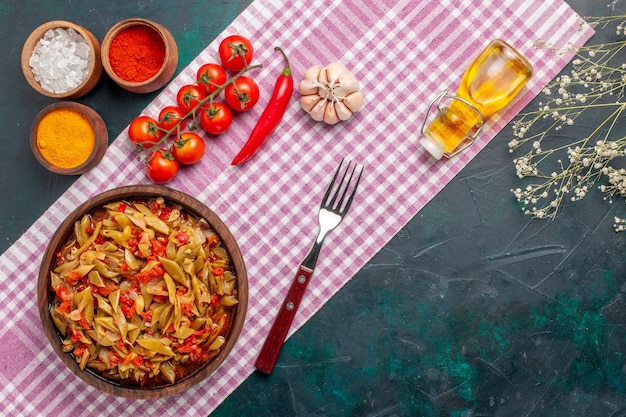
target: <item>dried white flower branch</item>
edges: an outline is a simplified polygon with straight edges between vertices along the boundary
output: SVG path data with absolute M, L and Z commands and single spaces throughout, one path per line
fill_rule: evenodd
M 626 66 L 624 62 L 626 50 L 626 38 L 615 42 L 587 45 L 577 48 L 567 45 L 560 47 L 537 41 L 537 47 L 550 49 L 556 53 L 574 52 L 570 73 L 558 76 L 544 88 L 542 100 L 535 111 L 522 112 L 513 123 L 514 138 L 509 142 L 509 151 L 513 152 L 526 145 L 527 153 L 513 160 L 518 178 L 533 178 L 532 182 L 524 188 L 518 188 L 512 191 L 525 213 L 538 218 L 555 218 L 564 199 L 575 201 L 583 199 L 599 180 L 606 179 L 606 183 L 597 187 L 606 195 L 605 199 L 612 202 L 615 197 L 626 198 L 626 169 L 616 166 L 626 154 L 626 136 L 620 136 L 617 127 L 625 111 Z M 606 28 L 610 24 L 616 24 L 616 35 L 626 37 L 626 15 L 587 18 L 580 24 Z M 601 122 L 589 129 L 584 129 L 584 113 L 592 109 L 606 113 L 600 117 Z M 626 231 L 626 219 L 615 217 L 615 231 Z M 568 143 L 560 144 L 558 140 L 568 136 Z M 609 6 L 613 8 L 619 0 L 613 0 Z M 591 130 L 589 134 L 580 133 Z

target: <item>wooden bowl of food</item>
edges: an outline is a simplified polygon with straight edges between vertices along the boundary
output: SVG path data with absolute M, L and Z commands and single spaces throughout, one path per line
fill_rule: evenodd
M 43 95 L 57 99 L 75 99 L 83 96 L 93 89 L 100 79 L 103 72 L 100 44 L 93 34 L 82 26 L 63 20 L 53 20 L 45 23 L 36 28 L 29 36 L 24 43 L 21 55 L 21 66 L 25 79 L 32 88 Z
M 96 111 L 85 105 L 76 102 L 64 101 L 51 104 L 40 111 L 32 123 L 30 134 L 30 143 L 32 152 L 39 163 L 52 172 L 64 175 L 77 175 L 87 172 L 98 164 L 103 157 L 108 146 L 108 132 L 104 120 Z
M 136 93 L 150 93 L 164 86 L 172 77 L 176 70 L 178 62 L 178 49 L 172 34 L 163 26 L 150 20 L 141 18 L 129 18 L 119 22 L 108 31 L 102 41 L 101 56 L 104 69 L 112 80 L 125 90 Z
M 163 186 L 139 185 L 117 188 L 97 195 L 74 210 L 53 235 L 42 261 L 38 279 L 38 307 L 44 330 L 53 348 L 63 363 L 83 381 L 109 394 L 138 399 L 152 399 L 180 393 L 201 382 L 219 367 L 234 347 L 243 326 L 247 308 L 248 288 L 245 264 L 238 246 L 230 231 L 214 212 L 191 196 Z

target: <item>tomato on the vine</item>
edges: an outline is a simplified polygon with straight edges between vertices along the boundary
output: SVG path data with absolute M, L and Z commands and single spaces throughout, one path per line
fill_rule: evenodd
M 198 103 L 204 99 L 207 95 L 200 85 L 194 84 L 189 84 L 180 88 L 177 94 L 177 98 L 176 98 L 178 107 L 186 114 L 190 113 L 194 109 Z
M 213 102 L 209 105 L 203 106 L 200 110 L 200 124 L 204 130 L 211 134 L 218 135 L 228 130 L 232 122 L 233 116 L 231 110 L 225 104 L 218 102 Z
M 153 153 L 150 157 L 149 161 L 146 166 L 146 173 L 149 179 L 156 184 L 164 184 L 172 180 L 178 172 L 179 168 L 179 163 L 168 151 L 161 149 Z
M 204 90 L 208 94 L 215 92 L 219 86 L 225 85 L 227 77 L 225 69 L 221 65 L 214 63 L 209 63 L 201 66 L 197 73 L 197 82 Z
M 179 135 L 172 148 L 172 153 L 175 159 L 181 163 L 187 165 L 195 164 L 201 160 L 205 151 L 205 144 L 202 138 L 198 134 L 191 132 L 184 132 Z
M 254 51 L 252 44 L 246 37 L 239 35 L 231 35 L 222 40 L 219 46 L 218 50 L 220 61 L 225 68 L 231 71 L 239 71 L 252 62 Z
M 132 120 L 128 129 L 129 140 L 137 147 L 145 149 L 148 149 L 154 146 L 163 136 L 164 132 L 159 127 L 158 122 L 149 116 L 141 115 Z
M 251 78 L 244 76 L 239 76 L 233 83 L 229 83 L 225 89 L 225 98 L 226 102 L 232 109 L 240 112 L 244 112 L 250 109 L 258 102 L 260 91 L 257 83 Z
M 180 130 L 183 130 L 187 124 L 188 121 L 185 117 L 187 114 L 177 106 L 165 106 L 161 111 L 159 115 L 159 126 L 166 131 L 169 131 L 173 129 L 179 124 Z

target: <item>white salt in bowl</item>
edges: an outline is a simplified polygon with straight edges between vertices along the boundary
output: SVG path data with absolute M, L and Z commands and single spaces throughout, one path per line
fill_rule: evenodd
M 103 72 L 100 50 L 100 43 L 92 33 L 83 27 L 67 21 L 56 20 L 44 23 L 35 29 L 26 40 L 23 47 L 21 57 L 21 65 L 24 76 L 29 85 L 38 92 L 46 96 L 58 99 L 76 99 L 86 94 L 93 89 L 100 79 Z M 75 82 L 60 84 L 65 86 L 54 92 L 54 88 L 46 89 L 42 85 L 52 84 L 52 80 L 69 74 L 70 79 L 74 78 Z M 69 49 L 75 47 L 79 50 L 87 45 L 90 55 L 86 67 L 81 53 L 71 53 Z M 56 46 L 49 45 L 48 38 L 51 34 Z M 64 52 L 69 55 L 68 59 L 60 59 L 60 54 Z M 63 32 L 50 32 L 47 36 L 48 32 L 59 28 Z M 34 67 L 30 65 L 38 60 L 41 62 Z M 72 31 L 81 36 L 75 39 Z M 33 61 L 33 54 L 37 50 L 37 56 Z M 51 52 L 51 50 L 58 50 L 63 52 Z M 48 45 L 42 46 L 43 42 Z

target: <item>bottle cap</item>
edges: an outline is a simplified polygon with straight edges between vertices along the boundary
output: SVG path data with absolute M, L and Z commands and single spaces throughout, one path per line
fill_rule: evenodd
M 437 159 L 441 159 L 442 158 L 444 154 L 444 150 L 439 147 L 432 139 L 426 136 L 420 140 L 420 144 L 434 157 Z

